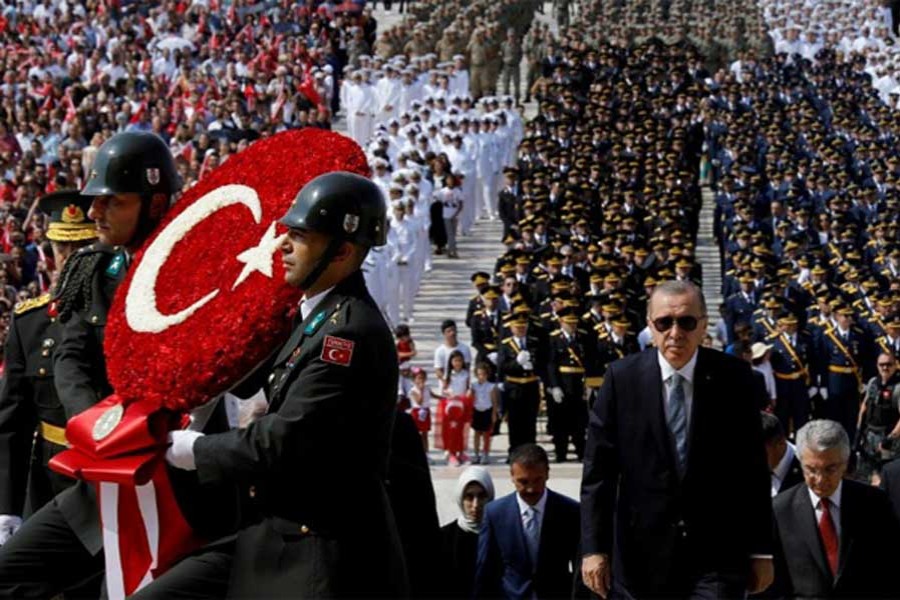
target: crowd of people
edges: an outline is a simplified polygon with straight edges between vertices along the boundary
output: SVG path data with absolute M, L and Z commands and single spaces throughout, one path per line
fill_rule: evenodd
M 5 323 L 15 302 L 40 295 L 49 289 L 52 257 L 45 237 L 46 224 L 34 203 L 39 196 L 56 190 L 81 188 L 86 182 L 99 146 L 113 134 L 122 131 L 151 131 L 163 138 L 172 150 L 185 188 L 194 184 L 200 177 L 256 139 L 289 128 L 311 126 L 329 128 L 339 107 L 338 89 L 348 53 L 359 38 L 374 44 L 377 24 L 370 9 L 359 4 L 309 1 L 296 3 L 194 2 L 150 3 L 78 3 L 56 0 L 42 0 L 32 3 L 10 3 L 2 10 L 2 106 L 0 110 L 0 197 L 3 226 L 0 308 Z
M 884 102 L 895 108 L 900 108 L 900 79 L 896 76 L 900 66 L 900 47 L 898 41 L 900 22 L 900 3 L 895 0 L 869 0 L 861 3 L 848 0 L 835 0 L 828 2 L 794 2 L 779 0 L 768 0 L 761 3 L 765 21 L 777 52 L 797 56 L 815 64 L 819 50 L 829 49 L 840 54 L 839 60 L 851 60 L 853 55 L 861 57 L 876 89 Z
M 391 208 L 391 227 L 387 247 L 372 250 L 364 267 L 368 287 L 392 326 L 414 323 L 414 300 L 424 275 L 431 270 L 433 252 L 457 259 L 457 235 L 469 235 L 477 218 L 496 219 L 498 214 L 497 196 L 502 171 L 515 163 L 515 150 L 523 133 L 521 112 L 512 96 L 484 95 L 495 91 L 499 73 L 483 73 L 477 61 L 493 59 L 473 59 L 479 52 L 475 31 L 506 31 L 521 44 L 519 30 L 527 31 L 535 7 L 513 2 L 496 3 L 472 2 L 465 11 L 450 12 L 438 2 L 414 7 L 416 13 L 382 34 L 379 43 L 392 45 L 390 52 L 352 53 L 340 91 L 341 103 L 346 110 L 348 134 L 366 149 L 375 182 L 380 186 Z M 467 47 L 465 42 L 470 33 L 475 36 Z M 514 60 L 517 74 L 521 58 Z M 439 40 L 434 31 L 446 32 Z

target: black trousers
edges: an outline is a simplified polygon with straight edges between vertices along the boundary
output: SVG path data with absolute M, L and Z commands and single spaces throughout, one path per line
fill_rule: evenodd
M 548 413 L 553 412 L 553 427 L 551 431 L 557 460 L 561 461 L 566 460 L 570 438 L 575 448 L 575 454 L 579 460 L 583 458 L 586 439 L 585 432 L 588 418 L 587 405 L 583 399 L 584 389 L 564 389 L 564 398 L 562 403 L 556 404 L 551 397 L 547 399 L 547 405 Z
M 225 598 L 227 593 L 234 552 L 234 541 L 207 546 L 197 553 L 182 560 L 146 587 L 130 597 L 130 600 L 152 600 Z
M 87 599 L 96 600 L 100 595 L 104 565 L 103 552 L 93 556 L 79 540 L 59 510 L 55 498 L 23 523 L 21 528 L 0 550 L 0 598 L 49 598 L 63 592 L 66 599 Z
M 520 444 L 536 442 L 536 423 L 540 399 L 539 394 L 539 380 L 531 383 L 520 384 L 504 382 L 504 406 L 508 417 L 509 439 L 509 450 L 511 451 Z

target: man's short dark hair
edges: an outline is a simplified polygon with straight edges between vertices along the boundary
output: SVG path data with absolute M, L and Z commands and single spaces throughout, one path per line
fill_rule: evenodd
M 782 425 L 779 419 L 770 413 L 762 412 L 761 415 L 761 419 L 763 438 L 764 444 L 769 444 L 785 438 L 785 433 Z
M 456 324 L 454 320 L 450 319 L 445 319 L 441 324 L 441 331 L 442 333 L 447 330 L 447 329 L 452 327 L 455 328 Z
M 541 446 L 531 443 L 518 445 L 511 453 L 509 459 L 510 465 L 518 464 L 524 467 L 540 466 L 549 467 L 549 459 L 547 453 Z

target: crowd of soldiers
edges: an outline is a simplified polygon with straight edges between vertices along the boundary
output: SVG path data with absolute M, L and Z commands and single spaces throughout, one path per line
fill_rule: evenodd
M 829 48 L 819 52 L 815 65 L 772 53 L 772 45 L 745 36 L 763 26 L 757 13 L 720 8 L 715 21 L 702 22 L 695 31 L 664 28 L 626 45 L 630 12 L 607 4 L 582 8 L 600 24 L 615 20 L 606 41 L 594 25 L 570 28 L 551 47 L 552 77 L 537 81 L 538 116 L 526 123 L 516 168 L 508 170 L 499 196 L 507 252 L 499 259 L 494 273 L 473 275 L 478 292 L 471 302 L 469 323 L 479 358 L 495 365 L 513 442 L 531 441 L 542 397 L 560 460 L 565 458 L 568 439 L 581 440 L 586 414 L 584 398 L 590 398 L 609 362 L 646 346 L 648 338 L 644 323 L 646 299 L 658 281 L 669 278 L 703 282 L 695 256 L 701 184 L 709 183 L 716 194 L 715 235 L 722 250 L 724 343 L 728 350 L 756 363 L 770 363 L 777 393 L 760 401 L 760 408 L 773 411 L 791 433 L 815 415 L 837 419 L 861 445 L 857 429 L 878 425 L 860 420 L 860 393 L 874 375 L 877 355 L 900 356 L 898 209 L 898 120 L 873 87 L 862 56 L 844 60 Z M 712 32 L 739 40 L 711 63 L 709 50 L 718 44 Z M 523 342 L 530 353 L 529 370 L 519 360 Z M 689 3 L 669 5 L 669 16 Z

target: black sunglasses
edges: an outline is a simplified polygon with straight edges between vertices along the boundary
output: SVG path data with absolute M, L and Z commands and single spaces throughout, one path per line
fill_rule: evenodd
M 665 316 L 652 320 L 653 325 L 656 330 L 660 332 L 665 332 L 671 329 L 676 322 L 680 330 L 691 332 L 696 329 L 700 320 L 706 318 L 705 316 L 698 317 L 690 316 L 683 316 L 677 317 L 669 316 Z

